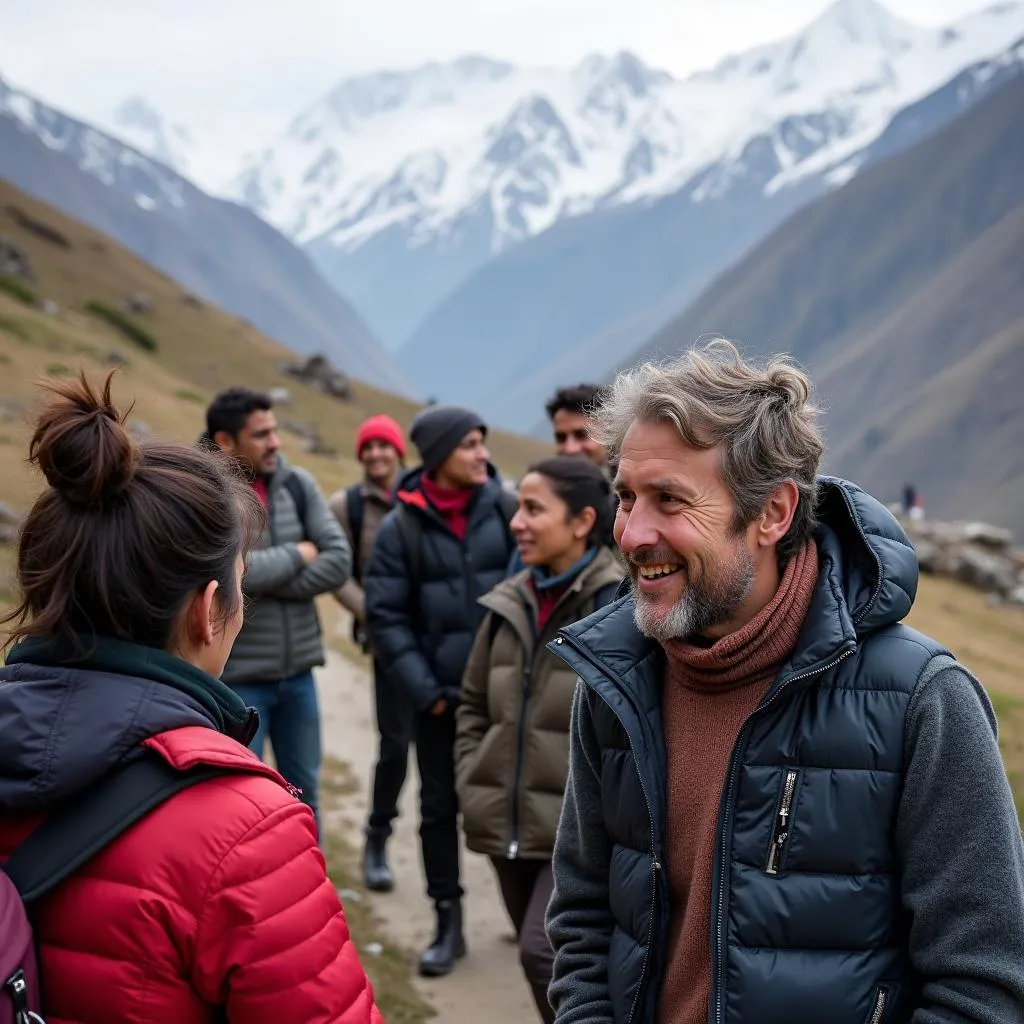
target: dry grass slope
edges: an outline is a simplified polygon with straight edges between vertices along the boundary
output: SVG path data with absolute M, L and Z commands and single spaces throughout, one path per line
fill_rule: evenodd
M 294 404 L 279 411 L 279 418 L 318 423 L 324 441 L 341 453 L 338 458 L 302 453 L 298 439 L 285 435 L 286 454 L 313 472 L 327 491 L 358 478 L 359 469 L 351 449 L 358 422 L 371 413 L 387 412 L 407 428 L 418 408 L 403 398 L 355 383 L 353 400 L 342 404 L 282 375 L 279 366 L 295 356 L 245 323 L 211 306 L 191 304 L 183 288 L 98 232 L 86 228 L 0 181 L 0 235 L 8 235 L 27 252 L 38 279 L 33 287 L 39 299 L 54 299 L 60 308 L 57 316 L 44 315 L 0 291 L 0 395 L 30 405 L 38 395 L 32 383 L 40 374 L 104 370 L 109 352 L 118 352 L 127 360 L 114 389 L 120 402 L 135 401 L 135 413 L 158 434 L 183 441 L 193 439 L 202 428 L 204 406 L 217 390 L 236 383 L 261 388 L 282 384 L 290 390 Z M 102 319 L 84 313 L 87 302 L 97 299 L 116 306 L 123 297 L 142 291 L 152 300 L 155 312 L 134 318 L 157 338 L 160 350 L 150 355 L 138 349 Z M 36 485 L 22 464 L 25 434 L 23 425 L 11 421 L 0 425 L 0 479 L 4 480 L 2 498 L 20 506 L 26 504 Z M 538 442 L 495 432 L 490 438 L 493 457 L 503 472 L 515 475 L 549 449 Z M 24 229 L 9 213 L 11 205 L 61 232 L 72 244 L 65 250 Z

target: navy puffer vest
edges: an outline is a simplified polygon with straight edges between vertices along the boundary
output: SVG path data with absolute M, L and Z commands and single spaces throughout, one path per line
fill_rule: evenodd
M 883 506 L 850 483 L 823 477 L 820 491 L 819 582 L 796 649 L 764 699 L 742 728 L 733 752 L 721 801 L 712 896 L 713 972 L 708 1024 L 891 1024 L 907 1020 L 918 986 L 907 956 L 907 922 L 901 907 L 892 838 L 902 782 L 904 720 L 911 695 L 924 666 L 944 649 L 898 622 L 910 610 L 917 584 L 917 557 L 898 524 Z M 579 672 L 601 751 L 604 825 L 614 845 L 608 898 L 616 924 L 609 951 L 609 989 L 617 1024 L 654 1022 L 668 925 L 668 898 L 662 870 L 666 777 L 660 706 L 664 663 L 662 651 L 635 630 L 631 598 L 626 598 L 562 632 L 550 647 Z

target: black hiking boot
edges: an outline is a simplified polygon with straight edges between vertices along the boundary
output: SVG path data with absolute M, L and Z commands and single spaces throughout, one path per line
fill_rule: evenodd
M 437 914 L 437 934 L 433 942 L 422 954 L 419 963 L 419 973 L 426 977 L 439 977 L 449 974 L 453 969 L 455 960 L 466 956 L 466 949 L 462 926 L 462 909 L 460 901 L 439 901 L 436 906 Z
M 386 858 L 386 845 L 389 834 L 375 829 L 368 829 L 366 835 L 366 841 L 363 860 L 363 871 L 364 883 L 369 890 L 376 892 L 390 892 L 394 887 L 394 878 Z

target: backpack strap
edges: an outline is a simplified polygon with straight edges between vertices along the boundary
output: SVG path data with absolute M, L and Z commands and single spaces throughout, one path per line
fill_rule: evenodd
M 296 473 L 290 471 L 284 481 L 284 486 L 292 498 L 300 524 L 302 525 L 303 537 L 308 539 L 308 533 L 306 525 L 307 495 L 301 481 Z
M 349 487 L 345 492 L 346 508 L 349 529 L 351 537 L 352 577 L 357 582 L 361 582 L 361 548 L 364 517 L 364 499 L 362 489 L 362 485 L 357 483 Z
M 49 816 L 14 851 L 2 868 L 14 884 L 26 906 L 44 896 L 144 816 L 174 795 L 198 783 L 210 780 L 238 770 L 218 766 L 202 765 L 183 771 L 176 770 L 158 755 L 147 751 L 141 758 L 110 774 L 75 800 Z

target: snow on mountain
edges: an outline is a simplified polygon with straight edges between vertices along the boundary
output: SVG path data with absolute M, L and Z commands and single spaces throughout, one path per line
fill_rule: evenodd
M 179 172 L 188 175 L 190 170 L 190 158 L 196 148 L 196 140 L 184 125 L 167 123 L 159 111 L 144 97 L 136 95 L 126 98 L 113 112 L 108 124 L 113 132 L 128 144 Z
M 548 229 L 557 220 L 612 205 L 648 201 L 676 192 L 703 175 L 694 202 L 724 194 L 746 171 L 752 143 L 772 149 L 780 170 L 763 188 L 768 193 L 810 174 L 831 172 L 837 181 L 856 173 L 856 155 L 882 133 L 894 114 L 944 83 L 963 68 L 998 53 L 1024 33 L 1024 4 L 1002 3 L 937 29 L 900 21 L 875 0 L 839 0 L 798 34 L 724 60 L 714 68 L 681 80 L 648 67 L 631 53 L 588 57 L 575 69 L 520 68 L 481 57 L 349 79 L 296 119 L 282 136 L 247 165 L 228 191 L 300 242 L 351 252 L 382 233 L 400 231 L 410 249 L 449 238 L 454 246 L 466 217 L 484 210 L 490 218 L 492 252 Z

